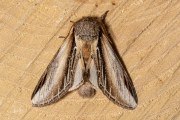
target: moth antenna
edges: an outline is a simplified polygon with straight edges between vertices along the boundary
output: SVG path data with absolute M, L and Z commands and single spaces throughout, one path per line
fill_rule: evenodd
M 100 21 L 104 21 L 104 20 L 106 16 L 109 11 L 108 9 L 104 14 L 100 17 L 99 18 Z

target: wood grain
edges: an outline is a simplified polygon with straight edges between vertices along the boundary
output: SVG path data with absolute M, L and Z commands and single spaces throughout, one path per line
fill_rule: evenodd
M 83 0 L 33 0 L 1 0 L 0 3 L 0 119 L 3 120 L 25 119 L 29 120 L 74 119 L 80 120 L 82 119 L 93 120 L 95 119 L 100 120 L 104 119 L 111 120 L 180 120 L 180 30 L 180 0 L 126 0 L 111 0 L 107 1 L 103 0 Z M 84 16 L 101 16 L 106 10 L 110 10 L 105 20 L 109 32 L 114 42 L 116 47 L 124 62 L 136 88 L 139 102 L 136 110 L 128 110 L 117 106 L 111 102 L 103 95 L 101 91 L 97 91 L 96 95 L 92 98 L 88 99 L 81 98 L 76 91 L 71 92 L 58 102 L 50 106 L 37 108 L 31 105 L 30 97 L 35 86 L 46 67 L 62 43 L 63 39 L 58 36 L 66 36 L 72 25 L 72 21 L 76 21 Z

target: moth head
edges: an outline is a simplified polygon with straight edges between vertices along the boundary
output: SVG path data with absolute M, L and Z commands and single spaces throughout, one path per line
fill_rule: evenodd
M 83 17 L 83 18 L 76 22 L 74 26 L 74 34 L 79 37 L 83 40 L 87 40 L 87 41 L 89 40 L 93 40 L 98 38 L 100 32 L 100 28 L 97 22 L 94 18 L 88 17 Z

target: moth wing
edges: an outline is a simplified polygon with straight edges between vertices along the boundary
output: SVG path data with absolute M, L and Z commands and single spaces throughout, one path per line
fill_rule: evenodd
M 70 91 L 72 91 L 78 88 L 79 88 L 79 86 L 83 84 L 83 75 L 82 77 L 83 73 L 83 67 L 84 67 L 82 63 L 82 58 L 83 57 L 79 58 L 78 59 L 75 70 L 74 77 L 73 85 L 72 86 L 69 90 Z
M 90 70 L 89 68 L 90 73 L 89 80 L 93 86 L 96 86 L 94 87 L 99 88 L 98 85 L 98 81 L 97 83 L 98 78 L 97 71 L 98 71 L 96 66 L 95 59 L 92 59 L 90 65 Z
M 101 42 L 100 40 L 101 46 L 101 50 L 102 54 L 100 58 L 99 56 L 99 59 L 103 59 L 104 63 L 101 65 L 100 69 L 101 73 L 100 78 L 98 81 L 99 87 L 106 96 L 112 101 L 116 104 L 126 108 L 133 109 L 137 106 L 137 97 L 136 92 L 134 88 L 133 84 L 125 69 L 113 50 L 109 42 L 109 38 L 103 34 L 102 33 Z
M 72 68 L 74 62 L 75 57 L 73 49 L 73 37 L 72 33 L 73 29 L 71 27 L 71 30 L 69 34 L 64 41 L 62 45 L 50 63 L 44 72 L 35 88 L 33 93 L 31 97 L 31 99 L 33 106 L 44 106 L 52 103 L 55 102 L 65 95 L 72 86 L 73 84 L 73 79 L 72 72 L 70 68 Z M 71 58 L 74 58 L 74 59 L 69 59 L 69 56 L 71 56 Z

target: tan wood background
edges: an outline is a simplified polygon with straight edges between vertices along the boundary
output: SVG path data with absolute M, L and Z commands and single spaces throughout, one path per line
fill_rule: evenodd
M 85 120 L 147 120 L 180 120 L 180 0 L 90 0 L 4 0 L 0 0 L 0 120 L 52 120 L 64 120 L 68 119 Z M 62 43 L 63 39 L 58 36 L 66 36 L 72 25 L 72 21 L 76 21 L 84 16 L 100 16 L 107 10 L 109 10 L 106 20 L 106 24 L 116 46 L 118 51 L 122 58 L 129 72 L 135 86 L 139 101 L 136 110 L 128 110 L 117 106 L 111 102 L 105 97 L 99 89 L 93 98 L 89 99 L 84 99 L 79 96 L 77 91 L 72 92 L 55 104 L 40 108 L 32 107 L 30 97 L 35 86 L 46 67 Z

